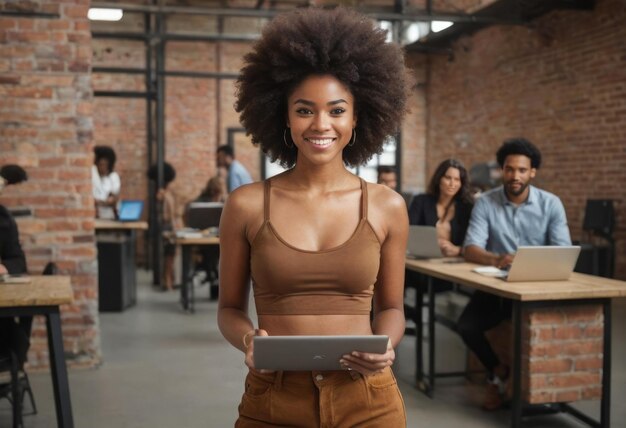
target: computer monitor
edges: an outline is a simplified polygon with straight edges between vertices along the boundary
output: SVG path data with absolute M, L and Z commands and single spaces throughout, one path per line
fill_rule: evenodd
M 118 215 L 118 221 L 136 221 L 140 220 L 143 208 L 143 201 L 139 200 L 121 200 Z
M 223 203 L 217 202 L 193 202 L 189 204 L 187 214 L 187 227 L 202 230 L 215 227 L 215 228 L 219 227 L 219 224 L 223 207 Z

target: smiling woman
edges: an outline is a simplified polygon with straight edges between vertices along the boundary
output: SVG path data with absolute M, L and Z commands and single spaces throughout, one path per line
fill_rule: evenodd
M 279 16 L 267 26 L 239 76 L 236 108 L 254 143 L 289 170 L 263 182 L 240 187 L 230 195 L 225 206 L 220 227 L 220 284 L 218 322 L 225 339 L 243 352 L 249 372 L 236 426 L 301 426 L 304 420 L 311 426 L 402 426 L 406 425 L 402 398 L 390 368 L 395 358 L 394 347 L 400 342 L 404 329 L 403 290 L 408 218 L 403 197 L 385 186 L 367 183 L 345 168 L 361 164 L 382 150 L 384 139 L 397 130 L 403 116 L 410 81 L 399 46 L 385 43 L 385 33 L 366 17 L 340 7 L 334 10 L 306 9 Z M 383 354 L 354 351 L 341 357 L 336 366 L 344 370 L 268 372 L 255 368 L 254 351 L 255 337 L 271 335 L 355 336 L 382 335 L 389 344 Z M 247 311 L 250 278 L 259 322 L 256 329 Z

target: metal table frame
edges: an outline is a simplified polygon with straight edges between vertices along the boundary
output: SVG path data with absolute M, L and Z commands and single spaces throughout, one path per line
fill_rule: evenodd
M 30 306 L 8 307 L 0 307 L 0 317 L 8 317 L 45 315 L 47 334 L 50 366 L 52 378 L 57 420 L 57 427 L 62 428 L 74 428 L 67 370 L 64 355 L 59 305 L 53 305 L 51 306 Z

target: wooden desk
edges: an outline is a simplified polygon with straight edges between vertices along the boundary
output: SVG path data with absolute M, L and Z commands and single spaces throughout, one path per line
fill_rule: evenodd
M 219 237 L 213 236 L 204 236 L 202 237 L 176 237 L 174 240 L 176 245 L 180 245 L 182 249 L 182 270 L 181 274 L 182 278 L 181 291 L 181 302 L 184 310 L 194 314 L 195 311 L 194 307 L 195 299 L 195 292 L 192 280 L 193 269 L 192 268 L 191 252 L 193 247 L 202 246 L 212 246 L 219 245 Z
M 95 219 L 95 224 L 98 252 L 99 271 L 98 275 L 99 293 L 99 308 L 100 312 L 111 311 L 121 311 L 130 306 L 136 304 L 136 268 L 135 257 L 136 231 L 149 229 L 146 221 L 123 222 L 110 220 Z
M 11 284 L 0 283 L 0 317 L 5 317 L 45 315 L 46 321 L 50 364 L 53 386 L 58 427 L 69 428 L 74 427 L 73 420 L 67 371 L 64 355 L 59 306 L 73 302 L 73 294 L 69 276 L 31 276 L 31 283 Z
M 126 222 L 110 220 L 96 219 L 95 222 L 95 230 L 98 231 L 107 230 L 116 231 L 139 230 L 148 230 L 148 223 L 144 221 L 138 221 Z
M 428 321 L 429 369 L 428 376 L 424 376 L 422 343 L 423 337 L 423 322 L 420 309 L 416 317 L 417 385 L 432 398 L 435 384 L 434 353 L 435 346 L 434 311 L 435 296 L 432 278 L 440 278 L 512 300 L 513 314 L 512 319 L 514 331 L 513 342 L 513 394 L 511 426 L 517 428 L 521 425 L 522 407 L 522 310 L 535 308 L 586 304 L 602 305 L 604 322 L 601 414 L 600 422 L 595 421 L 568 405 L 560 402 L 560 409 L 569 413 L 586 423 L 593 426 L 610 427 L 610 382 L 611 360 L 611 298 L 626 297 L 626 283 L 621 281 L 575 273 L 567 281 L 525 282 L 510 283 L 500 279 L 487 277 L 471 271 L 476 265 L 468 263 L 450 263 L 447 259 L 431 260 L 416 260 L 406 259 L 406 268 L 428 276 Z M 417 285 L 416 308 L 421 308 L 424 294 L 422 286 Z

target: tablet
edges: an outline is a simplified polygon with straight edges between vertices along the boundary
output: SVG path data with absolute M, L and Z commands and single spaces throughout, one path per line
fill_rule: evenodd
M 382 354 L 386 352 L 389 337 L 385 335 L 366 335 L 364 336 L 254 336 L 254 364 L 257 369 L 292 371 L 297 370 L 344 370 L 339 361 L 343 355 L 356 351 Z

